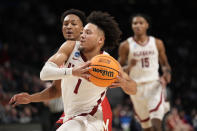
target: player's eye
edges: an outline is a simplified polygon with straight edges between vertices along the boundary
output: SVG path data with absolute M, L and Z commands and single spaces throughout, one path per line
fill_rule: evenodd
M 68 23 L 64 23 L 64 26 L 68 26 Z
M 86 33 L 87 34 L 91 34 L 91 31 L 87 30 Z
M 74 26 L 78 24 L 74 23 L 72 23 L 73 26 L 74 24 Z

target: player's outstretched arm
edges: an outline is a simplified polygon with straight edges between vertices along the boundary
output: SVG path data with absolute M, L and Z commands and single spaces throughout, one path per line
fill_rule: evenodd
M 65 75 L 69 75 L 72 74 L 72 68 L 58 68 L 66 62 L 74 48 L 75 45 L 75 41 L 66 41 L 59 49 L 56 54 L 55 54 L 51 57 L 49 59 L 45 64 L 40 73 L 40 76 L 41 80 L 58 80 L 62 79 Z
M 35 93 L 31 95 L 27 93 L 20 93 L 15 95 L 10 99 L 9 104 L 11 104 L 14 108 L 16 105 L 23 104 L 28 104 L 32 102 L 40 102 L 47 101 L 52 99 L 57 98 L 61 96 L 61 87 L 60 83 L 61 81 L 57 80 L 59 81 L 55 81 L 52 85 L 52 86 L 45 89 L 41 92 Z
M 131 95 L 135 95 L 137 91 L 137 85 L 135 81 L 130 78 L 129 78 L 128 74 L 121 69 L 120 68 L 119 74 L 116 81 L 113 83 L 112 84 L 110 87 L 113 88 L 117 87 L 121 87 L 126 94 Z
M 87 72 L 88 72 L 90 63 L 89 61 L 79 66 L 77 66 L 73 68 L 65 68 L 67 67 L 59 68 L 59 67 L 65 63 L 69 57 L 74 48 L 75 44 L 75 41 L 68 41 L 62 45 L 56 54 L 51 57 L 45 64 L 40 73 L 40 76 L 41 80 L 59 80 L 65 77 L 65 75 L 72 75 L 85 78 L 86 79 L 88 79 L 89 75 Z

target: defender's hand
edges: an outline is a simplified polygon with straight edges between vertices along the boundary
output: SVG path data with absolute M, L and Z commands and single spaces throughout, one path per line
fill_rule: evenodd
M 29 104 L 31 102 L 30 97 L 31 96 L 27 93 L 19 93 L 21 94 L 17 94 L 13 96 L 9 102 L 9 104 L 11 104 L 14 108 L 16 105 L 23 104 Z

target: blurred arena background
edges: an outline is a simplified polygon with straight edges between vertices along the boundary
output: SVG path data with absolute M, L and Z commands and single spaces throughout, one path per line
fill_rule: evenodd
M 34 93 L 42 90 L 47 87 L 47 83 L 41 82 L 39 78 L 39 72 L 44 63 L 59 47 L 64 41 L 61 30 L 61 26 L 60 15 L 66 10 L 72 8 L 83 10 L 88 15 L 91 11 L 96 10 L 106 11 L 113 15 L 118 22 L 123 33 L 121 41 L 132 35 L 129 20 L 129 16 L 135 13 L 145 13 L 151 17 L 151 25 L 150 34 L 163 40 L 166 47 L 166 51 L 172 70 L 172 82 L 167 87 L 168 99 L 171 104 L 171 108 L 177 110 L 181 120 L 195 128 L 197 131 L 197 71 L 196 39 L 197 21 L 196 17 L 197 1 L 195 0 L 182 1 L 178 0 L 101 0 L 97 1 L 91 0 L 51 1 L 43 0 L 44 1 L 36 0 L 29 1 L 21 0 L 1 0 L 0 3 L 0 131 L 9 131 L 14 130 L 27 131 L 50 131 L 51 125 L 51 114 L 54 113 L 50 106 L 50 102 L 42 103 L 33 103 L 26 105 L 22 105 L 12 108 L 8 103 L 13 94 L 24 92 Z M 140 127 L 133 118 L 132 107 L 128 96 L 121 91 L 120 88 L 108 90 L 108 95 L 113 111 L 113 131 L 139 131 Z M 110 52 L 116 59 L 118 54 L 117 47 Z M 129 128 L 124 128 L 129 126 Z

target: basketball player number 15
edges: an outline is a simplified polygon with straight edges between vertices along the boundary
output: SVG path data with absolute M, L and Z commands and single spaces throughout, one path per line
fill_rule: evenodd
M 142 67 L 143 68 L 149 67 L 150 63 L 149 65 L 149 59 L 150 58 L 146 57 L 141 59 Z

